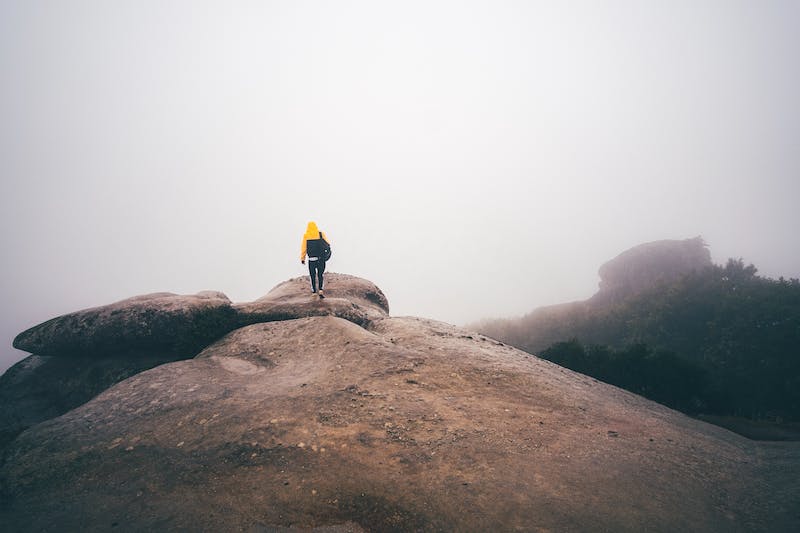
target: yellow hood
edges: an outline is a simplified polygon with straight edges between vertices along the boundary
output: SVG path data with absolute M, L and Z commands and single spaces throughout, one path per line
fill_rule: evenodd
M 320 234 L 316 222 L 312 221 L 308 223 L 305 235 L 304 234 L 305 239 L 320 239 Z

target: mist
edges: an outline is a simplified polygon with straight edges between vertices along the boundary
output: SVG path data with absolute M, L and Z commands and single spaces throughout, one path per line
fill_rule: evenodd
M 328 270 L 365 277 L 384 289 L 394 316 L 417 315 L 459 324 L 489 317 L 516 316 L 539 306 L 586 298 L 596 291 L 600 264 L 640 242 L 703 236 L 716 263 L 739 256 L 771 278 L 800 276 L 800 217 L 796 206 L 800 193 L 800 3 L 791 1 L 607 2 L 383 2 L 9 1 L 0 4 L 0 202 L 2 262 L 0 317 L 0 372 L 26 355 L 10 347 L 16 333 L 57 315 L 149 292 L 193 293 L 204 289 L 223 290 L 234 302 L 256 299 L 283 280 L 308 273 L 298 259 L 305 223 L 314 219 L 333 242 Z

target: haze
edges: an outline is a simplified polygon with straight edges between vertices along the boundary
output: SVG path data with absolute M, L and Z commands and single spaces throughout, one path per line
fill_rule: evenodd
M 366 277 L 386 291 L 393 315 L 417 315 L 460 324 L 483 318 L 520 315 L 542 305 L 586 298 L 596 291 L 598 266 L 636 243 L 703 235 L 716 262 L 739 256 L 770 277 L 800 275 L 797 201 L 800 196 L 800 1 L 393 2 L 5 1 L 0 4 L 0 200 L 2 263 L 0 317 L 0 372 L 26 354 L 10 348 L 14 334 L 53 316 L 153 291 L 192 293 L 205 289 L 222 290 L 235 302 L 255 299 L 283 280 L 308 273 L 298 260 L 300 240 L 307 221 L 314 219 L 331 238 L 334 252 L 328 270 Z

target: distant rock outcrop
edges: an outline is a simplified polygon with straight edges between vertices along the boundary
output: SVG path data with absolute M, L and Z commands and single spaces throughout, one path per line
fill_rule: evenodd
M 268 319 L 240 327 L 211 343 L 194 358 L 160 365 L 120 382 L 78 408 L 29 428 L 6 447 L 0 468 L 0 522 L 11 531 L 67 530 L 348 531 L 711 531 L 791 530 L 796 527 L 798 448 L 767 447 L 532 356 L 473 332 L 423 318 L 389 318 L 386 297 L 370 282 L 344 276 L 328 277 L 325 300 L 313 300 L 301 278 L 281 285 L 261 301 L 233 306 L 240 322 Z
M 537 353 L 556 343 L 574 337 L 575 324 L 587 324 L 587 328 L 593 331 L 600 331 L 604 328 L 598 324 L 591 325 L 598 311 L 611 308 L 624 300 L 655 288 L 660 284 L 674 281 L 694 271 L 698 271 L 712 266 L 709 250 L 701 237 L 681 240 L 662 240 L 639 245 L 625 251 L 602 265 L 599 270 L 600 282 L 598 291 L 586 300 L 539 307 L 519 319 L 503 319 L 485 320 L 472 326 L 482 332 L 500 339 L 531 353 Z M 605 339 L 592 339 L 596 343 L 607 343 Z
M 599 275 L 601 279 L 598 293 L 591 300 L 602 301 L 617 300 L 647 290 L 659 283 L 672 281 L 693 271 L 698 271 L 712 265 L 709 250 L 701 237 L 682 240 L 664 240 L 641 244 L 626 251 L 601 266 L 599 270 Z

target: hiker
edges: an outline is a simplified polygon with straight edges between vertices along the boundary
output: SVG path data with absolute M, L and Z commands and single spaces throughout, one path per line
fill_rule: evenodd
M 329 252 L 330 248 L 328 240 L 324 233 L 319 230 L 315 221 L 308 222 L 307 228 L 302 240 L 301 253 L 301 263 L 305 264 L 306 255 L 308 255 L 308 263 L 312 289 L 312 294 L 318 294 L 320 298 L 324 298 L 323 285 L 323 276 L 325 268 L 326 256 Z

